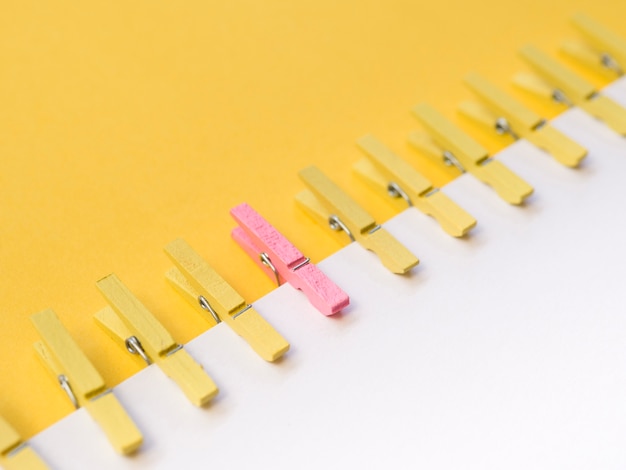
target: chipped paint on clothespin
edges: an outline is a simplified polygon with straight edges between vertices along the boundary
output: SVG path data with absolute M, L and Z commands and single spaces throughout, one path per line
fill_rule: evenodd
M 432 183 L 405 161 L 394 153 L 372 135 L 366 135 L 357 140 L 357 146 L 368 156 L 354 165 L 354 172 L 371 187 L 379 193 L 388 196 L 387 200 L 398 201 L 403 205 L 414 206 L 422 212 L 435 218 L 446 232 L 452 236 L 459 237 L 463 236 L 476 225 L 476 220 L 441 191 L 433 187 Z
M 231 209 L 230 214 L 240 226 L 232 230 L 232 237 L 264 272 L 279 285 L 285 282 L 304 292 L 314 306 L 325 315 L 332 315 L 338 312 L 349 304 L 349 296 L 334 283 L 279 232 L 251 207 L 247 204 L 243 203 Z
M 136 450 L 142 444 L 142 435 L 115 397 L 112 391 L 105 386 L 104 380 L 61 323 L 58 318 L 52 310 L 46 310 L 30 317 L 42 340 L 35 344 L 35 349 L 44 364 L 67 394 L 76 408 L 84 407 L 102 429 L 117 452 L 124 454 L 128 454 Z
M 465 83 L 477 96 L 481 100 L 481 104 L 473 102 L 462 102 L 458 110 L 467 117 L 495 131 L 499 134 L 508 134 L 515 139 L 524 138 L 536 146 L 543 149 L 552 155 L 557 161 L 569 167 L 576 167 L 587 154 L 586 149 L 553 127 L 548 122 L 503 91 L 493 85 L 478 74 L 473 73 L 466 76 Z
M 541 79 L 533 78 L 527 74 L 520 74 L 514 77 L 514 83 L 518 86 L 541 97 L 548 97 L 557 103 L 561 103 L 569 107 L 576 106 L 593 116 L 605 122 L 605 124 L 621 135 L 626 135 L 626 109 L 608 97 L 598 92 L 593 85 L 538 49 L 528 44 L 520 50 L 520 56 L 540 75 Z
M 572 23 L 582 34 L 586 41 L 585 43 L 570 41 L 565 42 L 562 47 L 562 51 L 567 55 L 587 66 L 597 71 L 610 73 L 613 76 L 622 76 L 626 67 L 626 40 L 608 29 L 601 24 L 580 12 L 572 17 Z
M 315 220 L 322 225 L 337 231 L 345 231 L 352 241 L 356 241 L 365 248 L 375 253 L 380 259 L 384 266 L 394 273 L 401 274 L 405 273 L 418 264 L 419 260 L 387 231 L 375 222 L 372 216 L 361 207 L 316 167 L 312 166 L 299 172 L 299 176 L 309 188 L 296 196 L 297 203 Z
M 196 406 L 201 406 L 209 402 L 218 392 L 218 388 L 206 372 L 170 334 L 163 326 L 118 278 L 114 273 L 96 282 L 98 288 L 110 306 L 99 311 L 95 316 L 97 322 L 113 340 L 130 353 L 142 358 L 147 364 L 156 363 L 164 373 L 176 382 L 188 399 Z
M 461 172 L 466 171 L 484 183 L 492 187 L 501 198 L 512 204 L 520 204 L 533 193 L 533 188 L 525 181 L 500 162 L 489 158 L 488 151 L 481 146 L 430 106 L 426 104 L 420 104 L 413 108 L 413 113 L 423 125 L 432 140 L 431 142 L 425 141 L 421 133 L 412 133 L 409 138 L 409 142 L 440 164 L 457 167 Z
M 27 442 L 23 441 L 19 434 L 7 421 L 0 417 L 0 465 L 7 470 L 46 470 L 49 468 Z
M 170 283 L 177 285 L 177 290 L 183 290 L 185 299 L 198 309 L 205 312 L 205 316 L 213 322 L 223 321 L 249 344 L 263 359 L 272 362 L 280 358 L 289 348 L 289 343 L 250 305 L 198 254 L 183 239 L 178 239 L 165 246 L 165 252 L 175 265 L 175 271 L 170 270 L 165 274 Z

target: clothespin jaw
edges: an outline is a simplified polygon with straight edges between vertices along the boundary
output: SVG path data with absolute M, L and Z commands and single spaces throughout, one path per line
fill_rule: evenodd
M 374 252 L 379 258 L 385 267 L 397 274 L 404 274 L 418 264 L 420 260 L 383 228 L 375 222 L 372 216 L 362 208 L 327 177 L 317 167 L 311 166 L 299 172 L 299 176 L 309 189 L 302 192 L 296 196 L 296 201 L 300 207 L 321 225 L 337 231 L 341 230 L 347 233 L 352 241 L 356 241 L 366 249 Z
M 464 82 L 468 87 L 492 113 L 507 120 L 511 127 L 523 136 L 542 124 L 543 120 L 540 116 L 488 81 L 476 73 L 470 73 L 465 77 Z
M 622 76 L 624 72 L 619 64 L 609 55 L 598 51 L 587 44 L 572 40 L 566 40 L 561 45 L 560 50 L 568 57 L 590 69 L 610 79 L 615 78 L 615 76 Z
M 184 275 L 176 267 L 172 267 L 166 271 L 165 276 L 167 283 L 197 312 L 209 325 L 209 329 L 221 322 L 221 320 L 217 314 L 206 307 L 208 306 L 199 300 L 200 294 L 197 292 Z
M 232 237 L 264 272 L 279 285 L 286 282 L 305 293 L 313 305 L 325 315 L 332 315 L 338 312 L 349 304 L 349 296 L 335 284 L 330 279 L 279 232 L 251 207 L 247 204 L 243 203 L 230 210 L 230 214 L 240 226 L 232 230 Z
M 408 137 L 408 141 L 410 145 L 419 152 L 421 156 L 425 157 L 442 171 L 446 173 L 449 179 L 454 179 L 466 172 L 465 168 L 459 162 L 451 153 L 444 150 L 434 142 L 429 133 L 421 130 L 410 131 Z
M 519 50 L 520 55 L 546 82 L 554 91 L 557 90 L 564 94 L 570 102 L 576 105 L 583 101 L 590 99 L 596 92 L 593 85 L 567 68 L 563 65 L 537 48 L 531 45 L 526 45 Z
M 552 87 L 543 79 L 534 73 L 526 72 L 519 72 L 513 76 L 512 82 L 516 87 L 541 99 L 550 101 L 570 107 L 575 105 L 567 99 L 561 91 Z
M 196 406 L 201 406 L 209 402 L 218 392 L 217 386 L 203 369 L 171 335 L 119 279 L 114 273 L 96 282 L 98 288 L 110 306 L 98 312 L 95 316 L 95 320 L 114 341 L 127 351 L 140 357 L 148 364 L 156 363 L 166 375 L 176 382 L 188 399 Z
M 478 74 L 470 74 L 465 79 L 466 85 L 474 92 L 484 105 L 472 102 L 463 102 L 459 107 L 460 112 L 471 119 L 485 125 L 499 134 L 509 134 L 515 139 L 524 138 L 551 154 L 556 160 L 568 167 L 576 167 L 587 154 L 586 149 L 551 126 L 548 122 L 503 91 L 493 85 Z
M 419 149 L 433 155 L 438 154 L 438 161 L 443 164 L 453 165 L 461 171 L 467 171 L 484 183 L 492 187 L 500 197 L 512 204 L 520 204 L 534 191 L 531 186 L 501 163 L 491 159 L 485 149 L 427 104 L 420 104 L 413 108 L 413 113 L 422 124 L 432 139 L 432 143 L 425 144 L 419 134 L 412 134 L 408 141 Z
M 540 75 L 543 80 L 524 74 L 517 75 L 513 81 L 516 85 L 541 97 L 549 97 L 554 101 L 570 107 L 577 106 L 593 116 L 603 121 L 612 129 L 622 135 L 626 135 L 626 110 L 614 101 L 607 97 L 597 92 L 593 85 L 541 51 L 533 46 L 527 45 L 520 50 L 521 57 Z
M 31 319 L 42 340 L 35 344 L 36 351 L 44 364 L 68 395 L 76 408 L 84 407 L 103 430 L 116 451 L 122 454 L 129 454 L 136 450 L 142 443 L 142 435 L 113 394 L 106 386 L 101 376 L 72 338 L 52 310 L 46 310 L 32 316 Z
M 606 28 L 602 25 L 591 18 L 581 13 L 572 16 L 572 22 L 576 29 L 582 34 L 589 46 L 578 43 L 567 42 L 563 47 L 563 52 L 586 65 L 590 66 L 598 70 L 608 71 L 615 75 L 622 76 L 626 67 L 626 40 Z
M 184 290 L 184 298 L 194 306 L 198 305 L 209 313 L 216 322 L 223 321 L 248 343 L 259 356 L 268 361 L 272 362 L 280 358 L 289 348 L 289 343 L 250 305 L 198 254 L 183 239 L 178 239 L 165 246 L 165 252 L 174 264 L 176 271 L 169 271 L 166 275 L 169 282 L 178 284 L 178 290 Z M 181 283 L 181 277 L 187 282 Z
M 519 137 L 513 130 L 513 127 L 507 119 L 500 117 L 492 110 L 490 110 L 488 106 L 471 100 L 466 100 L 459 103 L 458 108 L 459 113 L 485 129 L 491 132 L 495 131 L 499 135 L 507 135 L 516 141 Z
M 411 166 L 371 135 L 367 135 L 357 140 L 357 145 L 365 154 L 367 158 L 359 161 L 354 166 L 355 173 L 378 192 L 391 197 L 386 199 L 398 201 L 405 205 L 417 207 L 420 211 L 435 218 L 446 232 L 452 236 L 459 237 L 463 236 L 476 225 L 476 220 L 439 190 L 433 187 L 431 183 Z
M 7 470 L 46 470 L 49 468 L 29 445 L 23 441 L 15 429 L 0 416 L 0 464 Z

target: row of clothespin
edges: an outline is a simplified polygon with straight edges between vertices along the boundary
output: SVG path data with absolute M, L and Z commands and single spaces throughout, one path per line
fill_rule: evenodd
M 113 273 L 95 282 L 108 305 L 94 315 L 96 321 L 110 337 L 124 349 L 147 365 L 154 363 L 177 384 L 188 399 L 196 406 L 206 405 L 218 392 L 217 386 L 201 365 L 197 363 L 121 280 Z M 99 425 L 115 450 L 122 454 L 130 454 L 137 450 L 144 440 L 141 433 L 94 366 L 70 335 L 54 312 L 49 309 L 30 317 L 41 338 L 34 346 L 39 357 L 76 409 L 83 407 Z M 246 341 L 261 358 L 271 362 L 276 361 L 289 349 L 289 343 L 231 286 L 190 246 L 181 238 L 165 246 L 165 252 L 175 265 L 166 274 L 166 280 L 213 326 L 223 321 Z M 287 282 L 303 292 L 323 315 L 334 315 L 349 304 L 349 297 L 279 232 L 247 204 L 241 204 L 230 211 L 239 226 L 231 232 L 233 237 L 279 285 Z M 0 418 L 0 462 L 8 468 L 46 468 L 42 461 L 8 424 Z
M 196 362 L 117 276 L 113 273 L 95 283 L 109 305 L 95 314 L 95 319 L 115 342 L 146 365 L 155 363 L 176 383 L 191 402 L 199 406 L 206 404 L 218 393 L 218 388 L 200 364 Z M 87 357 L 80 349 L 51 309 L 31 316 L 33 323 L 42 340 L 34 346 L 42 361 L 76 408 L 84 407 L 100 426 L 116 451 L 123 454 L 133 453 L 142 444 L 142 434 Z M 289 349 L 289 343 L 192 248 L 181 238 L 166 246 L 164 250 L 174 265 L 166 274 L 167 281 L 213 326 L 223 321 L 246 341 L 259 356 L 268 361 L 275 361 Z M 305 294 L 314 307 L 325 315 L 334 315 L 349 305 L 349 297 L 283 235 L 246 203 L 230 210 L 238 225 L 231 236 L 277 285 L 288 283 Z M 437 220 L 445 232 L 455 237 L 465 236 L 476 224 L 476 220 L 405 161 L 371 135 L 358 139 L 357 145 L 367 157 L 353 165 L 355 173 L 376 191 L 402 207 L 412 206 Z M 308 167 L 298 174 L 308 188 L 296 196 L 297 203 L 317 221 L 376 254 L 384 266 L 394 273 L 404 274 L 418 264 L 418 258 L 375 221 L 372 216 L 316 167 Z M 420 104 L 412 110 L 427 133 L 412 132 L 408 142 L 436 162 L 470 174 L 493 188 L 500 197 L 511 204 L 521 204 L 533 191 L 532 187 L 501 163 L 491 158 L 482 146 L 427 104 Z M 586 155 L 585 149 L 554 128 L 544 119 L 477 74 L 466 77 L 466 83 L 482 103 L 466 102 L 459 107 L 462 114 L 486 125 L 498 133 L 526 139 L 568 167 L 576 167 Z M 515 83 L 567 106 L 577 106 L 601 120 L 618 133 L 626 136 L 626 109 L 600 93 L 590 84 L 536 48 L 528 46 L 521 50 L 522 57 L 542 76 L 517 76 Z M 567 44 L 565 52 L 589 65 L 620 76 L 626 67 L 626 42 L 584 15 L 576 15 L 573 21 L 588 41 L 589 46 Z M 31 469 L 46 468 L 45 464 L 6 422 L 0 419 L 0 463 L 8 468 Z

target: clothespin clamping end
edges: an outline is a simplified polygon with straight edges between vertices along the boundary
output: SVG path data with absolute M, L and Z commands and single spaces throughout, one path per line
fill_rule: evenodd
M 524 73 L 514 76 L 514 84 L 521 88 L 542 98 L 551 100 L 569 107 L 577 106 L 591 115 L 602 121 L 612 129 L 622 135 L 626 135 L 626 110 L 613 100 L 597 91 L 593 85 L 532 45 L 528 45 L 519 50 L 521 56 L 535 71 L 540 76 Z
M 141 359 L 148 365 L 156 363 L 167 376 L 174 380 L 192 403 L 197 406 L 202 406 L 209 402 L 218 392 L 217 386 L 204 370 L 181 345 L 177 343 L 166 329 L 120 280 L 115 274 L 110 274 L 97 282 L 96 285 L 110 305 L 95 314 L 95 320 L 113 340 L 125 350 Z
M 624 75 L 626 66 L 626 40 L 606 28 L 602 24 L 581 13 L 572 16 L 572 22 L 576 29 L 583 35 L 585 42 L 575 41 L 568 41 L 563 44 L 561 49 L 568 56 L 594 70 L 612 77 Z
M 164 250 L 175 266 L 166 273 L 167 280 L 187 301 L 213 325 L 223 321 L 249 344 L 257 354 L 267 361 L 273 362 L 280 358 L 289 348 L 289 343 L 247 302 L 196 252 L 183 239 L 177 239 L 166 246 Z
M 0 465 L 9 470 L 46 470 L 49 468 L 29 445 L 24 441 L 13 427 L 0 416 Z
M 387 199 L 405 206 L 414 206 L 424 213 L 431 216 L 440 223 L 441 227 L 449 234 L 456 237 L 461 237 L 468 233 L 476 224 L 476 220 L 429 181 L 410 165 L 370 134 L 357 139 L 357 145 L 367 157 L 359 161 L 353 166 L 355 174 L 380 194 L 392 197 Z
M 283 282 L 287 282 L 297 289 L 303 291 L 313 305 L 324 315 L 332 315 L 349 305 L 349 296 L 332 281 L 279 232 L 251 207 L 247 204 L 243 203 L 231 209 L 230 214 L 240 226 L 232 230 L 232 237 L 264 272 L 280 286 Z
M 461 173 L 468 172 L 484 183 L 492 187 L 501 198 L 512 204 L 520 204 L 533 193 L 533 188 L 525 181 L 500 162 L 490 158 L 486 149 L 485 149 L 430 106 L 424 103 L 413 107 L 413 113 L 426 129 L 427 133 L 414 132 L 409 137 L 409 142 L 416 148 L 439 164 L 457 168 Z
M 299 172 L 300 177 L 309 189 L 296 195 L 296 201 L 300 207 L 322 226 L 329 227 L 335 231 L 344 231 L 352 241 L 356 241 L 366 249 L 374 252 L 391 272 L 398 274 L 405 274 L 420 262 L 413 254 L 375 221 L 372 216 L 361 207 L 328 178 L 317 167 L 311 166 Z
M 41 342 L 34 343 L 35 349 L 43 363 L 69 397 L 75 408 L 84 407 L 102 429 L 117 452 L 127 454 L 134 452 L 141 444 L 143 440 L 142 435 L 117 399 L 111 390 L 107 388 L 101 376 L 73 339 L 52 310 L 46 310 L 30 317 L 41 338 Z
M 478 74 L 472 73 L 465 77 L 465 84 L 480 98 L 480 103 L 469 101 L 462 102 L 459 106 L 459 113 L 501 135 L 508 134 L 515 140 L 524 138 L 536 146 L 543 149 L 549 153 L 562 164 L 569 167 L 576 167 L 586 156 L 587 150 L 552 126 L 548 122 L 503 91 L 493 85 L 488 81 Z

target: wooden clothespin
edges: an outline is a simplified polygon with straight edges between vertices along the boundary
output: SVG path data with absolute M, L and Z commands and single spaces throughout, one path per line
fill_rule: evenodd
M 519 74 L 514 77 L 514 82 L 517 86 L 538 96 L 552 100 L 570 107 L 577 106 L 591 115 L 605 122 L 605 124 L 621 135 L 626 135 L 626 110 L 610 98 L 599 93 L 593 85 L 541 51 L 533 46 L 527 45 L 520 50 L 520 55 L 541 77 L 530 74 Z
M 534 191 L 531 186 L 500 162 L 489 158 L 488 151 L 440 114 L 432 107 L 424 103 L 413 107 L 413 113 L 426 129 L 428 135 L 418 132 L 411 133 L 408 139 L 410 143 L 440 164 L 456 167 L 460 172 L 468 172 L 484 183 L 492 187 L 501 198 L 512 204 L 520 204 Z
M 142 435 L 116 398 L 111 390 L 106 387 L 104 380 L 64 327 L 53 311 L 49 309 L 33 315 L 31 319 L 42 340 L 33 346 L 44 364 L 68 396 L 75 408 L 84 407 L 102 429 L 116 451 L 122 454 L 130 454 L 142 444 Z
M 300 207 L 323 226 L 327 226 L 336 231 L 343 231 L 350 237 L 351 241 L 356 241 L 365 248 L 377 254 L 384 266 L 394 273 L 401 274 L 405 273 L 418 264 L 419 260 L 387 231 L 375 222 L 372 216 L 362 208 L 318 169 L 312 166 L 299 172 L 299 176 L 309 188 L 296 196 L 296 201 Z
M 0 416 L 0 465 L 7 470 L 46 470 L 49 468 L 29 445 L 25 442 L 11 425 Z
M 601 73 L 608 73 L 612 77 L 624 75 L 626 64 L 626 40 L 619 36 L 588 16 L 578 13 L 572 17 L 572 22 L 576 29 L 583 35 L 585 42 L 573 41 L 568 41 L 563 44 L 562 51 L 567 55 L 581 63 Z
M 230 214 L 240 226 L 232 230 L 232 237 L 264 272 L 279 285 L 285 282 L 302 291 L 316 308 L 325 315 L 332 315 L 349 305 L 349 296 L 332 281 L 279 232 L 251 207 L 247 204 L 243 203 L 231 209 Z
M 95 320 L 113 340 L 125 350 L 139 357 L 149 365 L 155 362 L 165 374 L 176 382 L 190 401 L 197 406 L 201 406 L 209 402 L 218 392 L 217 386 L 204 370 L 170 334 L 165 328 L 113 273 L 96 282 L 96 285 L 110 306 L 104 308 L 95 315 Z
M 263 359 L 272 362 L 281 357 L 289 348 L 289 343 L 248 303 L 197 253 L 183 239 L 177 239 L 166 246 L 164 250 L 175 266 L 166 273 L 166 277 L 170 284 L 200 313 L 213 325 L 223 321 L 249 344 Z
M 446 232 L 452 236 L 459 237 L 463 236 L 476 225 L 476 220 L 437 188 L 433 187 L 432 183 L 405 161 L 370 134 L 357 139 L 357 145 L 368 157 L 358 161 L 353 167 L 356 174 L 371 187 L 379 193 L 388 196 L 387 200 L 398 202 L 402 205 L 414 206 L 422 212 L 435 218 Z
M 559 162 L 568 167 L 576 167 L 587 154 L 586 149 L 553 127 L 548 122 L 503 91 L 493 85 L 478 74 L 472 73 L 465 77 L 465 83 L 477 96 L 481 102 L 465 101 L 460 104 L 459 110 L 462 114 L 478 123 L 482 124 L 501 135 L 507 134 L 515 139 L 524 138 L 536 146 L 545 150 L 553 156 Z

